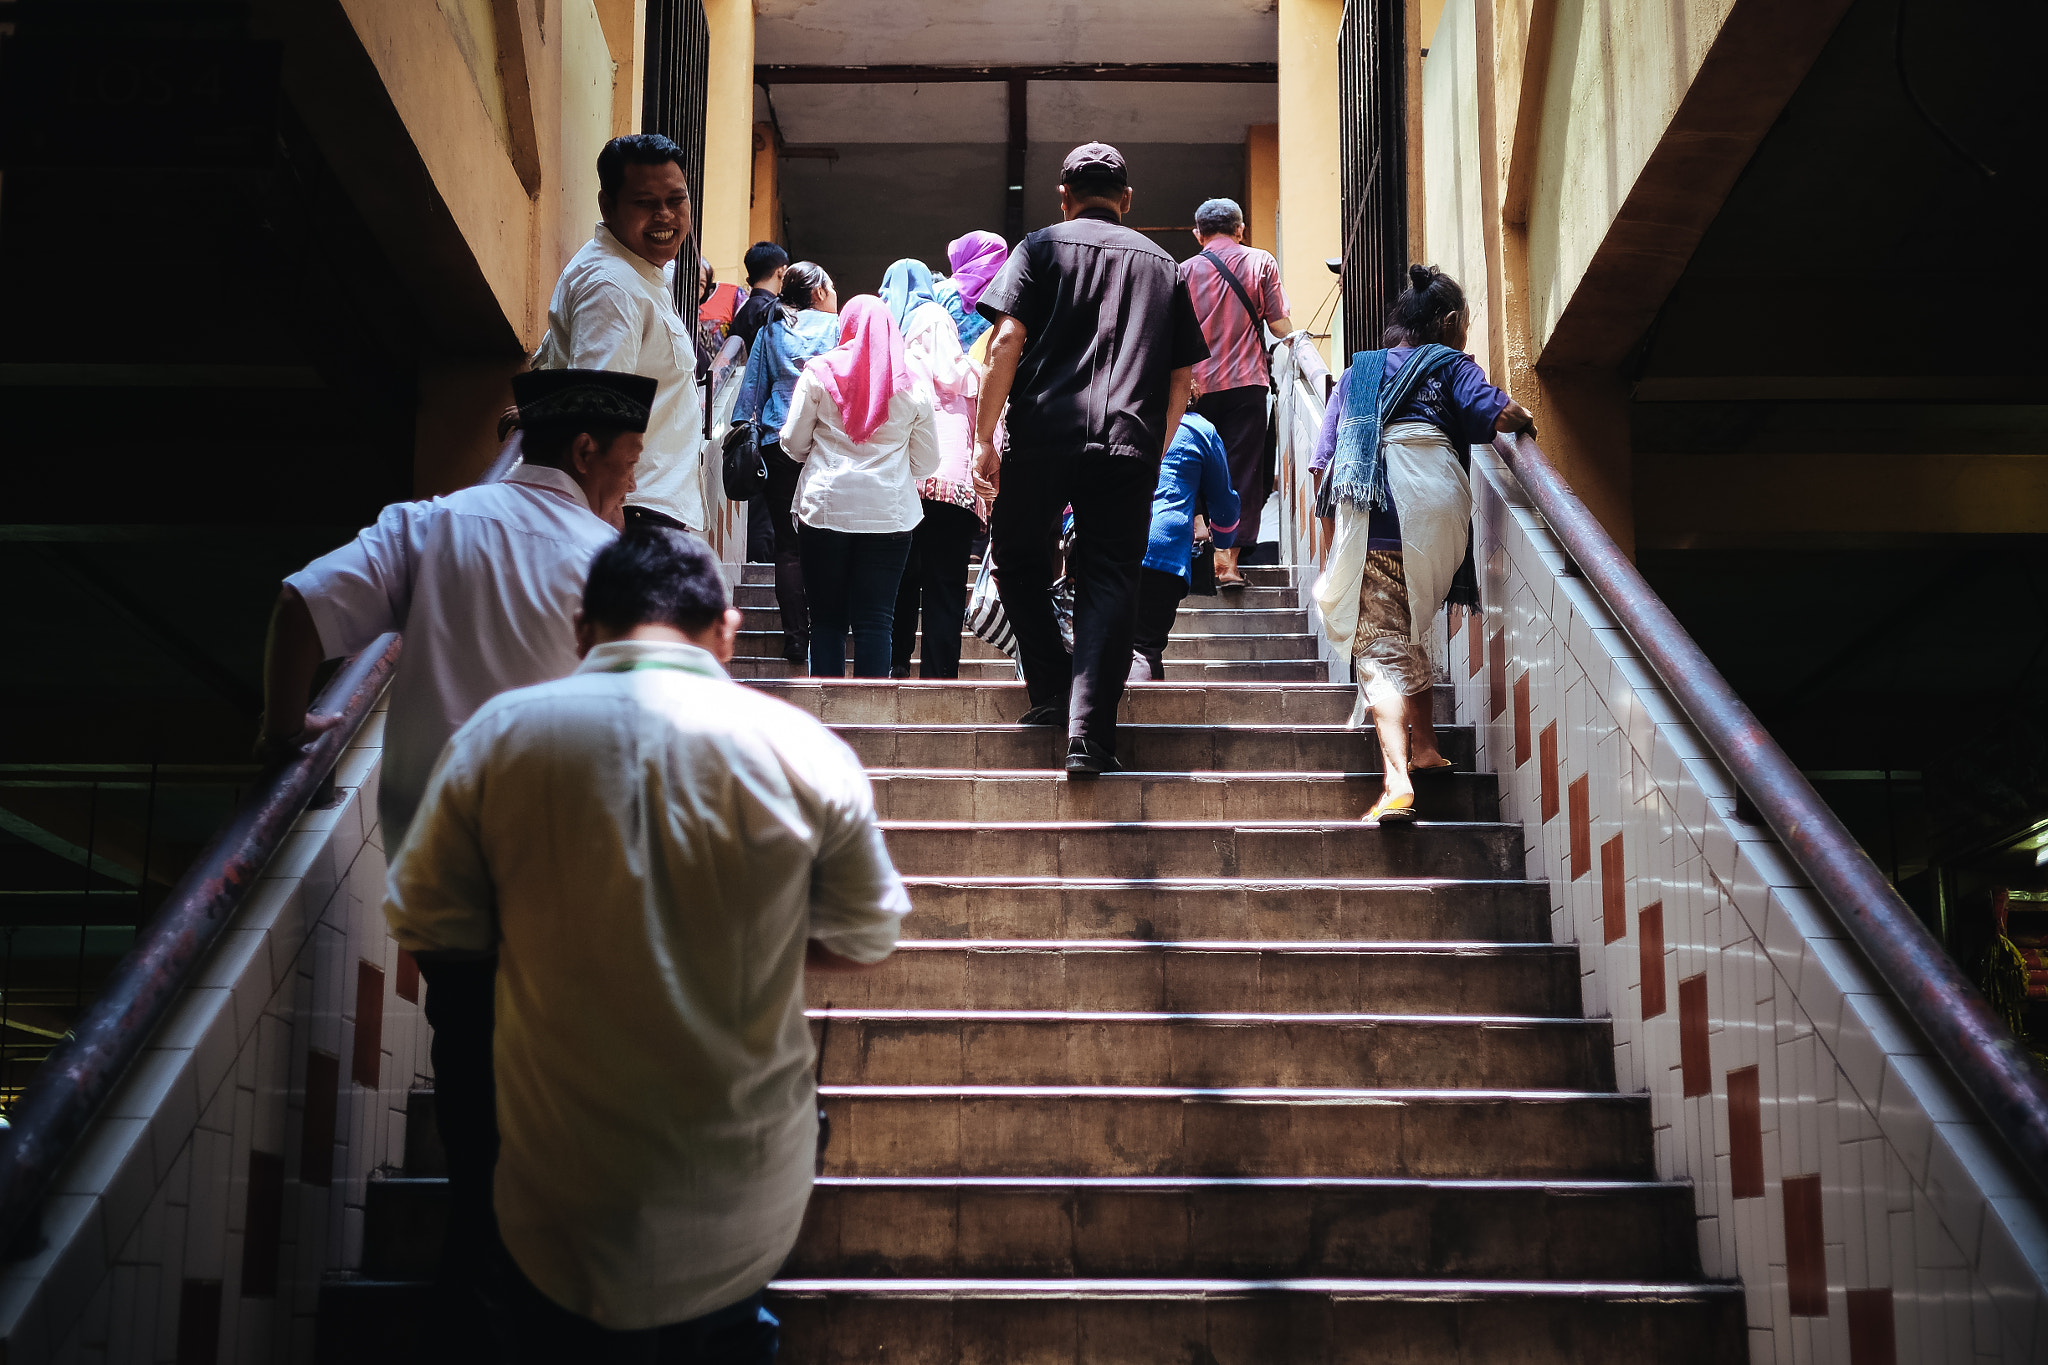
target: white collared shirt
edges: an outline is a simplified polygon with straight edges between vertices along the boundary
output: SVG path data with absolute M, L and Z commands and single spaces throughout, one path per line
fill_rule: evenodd
M 327 658 L 353 654 L 387 631 L 402 631 L 404 642 L 390 696 L 379 803 L 387 848 L 399 843 L 444 742 L 485 701 L 506 690 L 565 676 L 578 665 L 573 625 L 591 560 L 618 533 L 591 511 L 582 489 L 568 474 L 550 467 L 521 464 L 505 482 L 466 488 L 444 497 L 391 505 L 352 541 L 285 579 L 305 599 Z
M 627 503 L 650 507 L 701 533 L 706 525 L 698 466 L 704 445 L 703 413 L 695 376 L 696 352 L 692 329 L 675 307 L 672 285 L 673 267 L 657 268 L 619 242 L 601 221 L 592 237 L 565 266 L 550 301 L 548 330 L 532 360 L 534 369 L 582 368 L 643 375 L 658 382 L 643 452 L 635 472 L 637 486 Z
M 385 914 L 399 944 L 411 951 L 498 952 L 495 1049 L 500 1145 L 494 1200 L 504 1242 L 525 1275 L 555 1303 L 617 1331 L 685 1321 L 742 1299 L 766 1283 L 794 1245 L 811 1187 L 817 1138 L 813 1046 L 803 1011 L 806 940 L 863 963 L 889 954 L 910 902 L 876 827 L 870 783 L 853 751 L 810 715 L 729 680 L 710 654 L 687 644 L 625 641 L 597 646 L 572 677 L 506 694 L 486 705 L 452 738 L 389 877 Z
M 861 444 L 851 440 L 839 409 L 816 376 L 807 369 L 798 377 L 780 439 L 784 453 L 803 463 L 796 496 L 796 518 L 804 524 L 847 533 L 891 533 L 912 531 L 923 518 L 918 486 L 939 471 L 942 461 L 930 384 L 919 382 L 891 397 L 887 419 Z

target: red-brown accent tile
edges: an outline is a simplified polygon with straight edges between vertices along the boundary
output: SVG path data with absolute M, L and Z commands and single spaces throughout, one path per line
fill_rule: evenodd
M 394 986 L 394 993 L 400 999 L 413 1004 L 419 1004 L 420 975 L 417 959 L 408 951 L 400 949 L 398 955 Z
M 1762 1197 L 1765 1192 L 1761 1124 L 1759 1068 L 1750 1066 L 1727 1072 L 1729 1122 L 1731 1150 L 1731 1194 L 1736 1199 Z
M 1660 900 L 1639 911 L 1639 949 L 1640 987 L 1642 1016 L 1646 1020 L 1660 1016 L 1666 1011 L 1663 908 Z
M 1482 618 L 1482 612 L 1475 609 L 1467 612 L 1468 656 L 1468 677 L 1476 677 L 1483 666 L 1485 654 Z
M 1781 1185 L 1784 1213 L 1788 1296 L 1792 1316 L 1828 1317 L 1827 1275 L 1824 1256 L 1821 1176 L 1817 1174 L 1783 1178 Z
M 1702 973 L 1679 980 L 1678 987 L 1682 1096 L 1689 1098 L 1711 1094 L 1708 991 L 1706 974 Z
M 307 1061 L 305 1104 L 303 1117 L 300 1179 L 302 1183 L 322 1187 L 330 1186 L 332 1178 L 340 1076 L 338 1058 L 322 1051 L 310 1050 Z
M 1624 938 L 1626 933 L 1626 893 L 1623 836 L 1617 835 L 1602 844 L 1600 852 L 1601 868 L 1601 891 L 1604 942 L 1611 944 Z
M 1895 1337 L 1895 1320 L 1892 1290 L 1887 1287 L 1846 1291 L 1849 1335 L 1850 1365 L 1897 1365 Z
M 1525 670 L 1513 683 L 1514 725 L 1514 766 L 1519 767 L 1528 761 L 1531 754 L 1531 725 L 1530 673 Z
M 279 1155 L 250 1150 L 248 1184 L 240 1293 L 244 1297 L 272 1297 L 276 1295 L 283 1212 L 284 1186 L 283 1160 Z
M 1489 719 L 1499 719 L 1505 711 L 1507 703 L 1507 682 L 1504 630 L 1494 632 L 1489 644 Z
M 1573 881 L 1587 874 L 1591 866 L 1590 811 L 1589 775 L 1582 775 L 1569 783 L 1568 796 L 1570 848 L 1570 876 Z
M 222 1290 L 220 1281 L 183 1280 L 176 1336 L 176 1353 L 174 1358 L 178 1365 L 218 1365 Z
M 378 1088 L 381 1069 L 381 1033 L 384 1009 L 384 974 L 382 968 L 369 962 L 359 960 L 351 1075 L 355 1082 L 371 1089 Z
M 1547 724 L 1540 733 L 1538 746 L 1541 771 L 1541 820 L 1546 823 L 1557 816 L 1560 806 L 1559 778 L 1557 755 L 1557 725 L 1554 721 Z

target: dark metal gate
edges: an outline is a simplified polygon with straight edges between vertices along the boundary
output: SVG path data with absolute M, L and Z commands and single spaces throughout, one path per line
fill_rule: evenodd
M 685 171 L 695 222 L 703 203 L 709 43 L 708 26 L 702 0 L 651 0 L 647 3 L 642 123 L 643 131 L 661 133 L 679 144 L 685 152 Z M 675 278 L 678 308 L 685 318 L 696 318 L 700 246 L 695 229 L 677 259 Z
M 1389 308 L 1403 286 L 1407 261 L 1407 63 L 1404 49 L 1406 0 L 1345 0 L 1338 45 L 1340 92 L 1340 192 L 1345 229 L 1342 277 L 1345 358 L 1359 350 L 1377 348 Z

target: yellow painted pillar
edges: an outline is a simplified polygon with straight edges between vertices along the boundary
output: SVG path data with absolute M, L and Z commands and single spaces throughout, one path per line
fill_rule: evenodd
M 640 130 L 643 94 L 641 60 L 645 45 L 646 0 L 593 0 L 615 68 L 613 89 L 612 136 L 623 136 Z
M 1328 306 L 1336 278 L 1324 263 L 1342 252 L 1339 152 L 1339 92 L 1337 50 L 1343 0 L 1279 0 L 1278 86 L 1279 244 L 1277 252 L 1296 325 L 1327 333 Z M 1331 342 L 1317 342 L 1326 361 L 1332 356 Z
M 750 232 L 751 240 L 782 242 L 782 214 L 779 193 L 779 147 L 774 125 L 769 122 L 755 123 L 753 130 L 754 157 L 752 175 Z
M 754 20 L 752 0 L 706 0 L 705 8 L 709 37 L 703 202 L 696 206 L 700 248 L 721 281 L 744 282 L 743 256 L 754 238 L 750 236 L 754 153 L 753 102 Z
M 1279 203 L 1279 151 L 1278 124 L 1252 125 L 1247 132 L 1246 155 L 1247 163 L 1246 244 L 1268 251 L 1276 250 Z

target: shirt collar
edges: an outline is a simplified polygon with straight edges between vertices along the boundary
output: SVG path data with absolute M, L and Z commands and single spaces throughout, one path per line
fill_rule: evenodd
M 568 472 L 546 465 L 529 463 L 522 461 L 506 477 L 506 482 L 548 489 L 571 498 L 587 511 L 594 511 L 582 486 Z
M 1121 225 L 1121 215 L 1111 208 L 1091 205 L 1082 208 L 1076 214 L 1076 218 L 1089 218 Z
M 681 642 L 627 639 L 596 645 L 576 669 L 577 675 L 632 671 L 643 668 L 674 669 L 718 680 L 727 680 L 729 676 L 711 653 L 697 646 Z
M 634 269 L 651 285 L 664 289 L 668 287 L 669 275 L 666 269 L 654 266 L 618 240 L 605 223 L 600 220 L 596 226 L 594 240 L 605 250 L 622 260 Z

